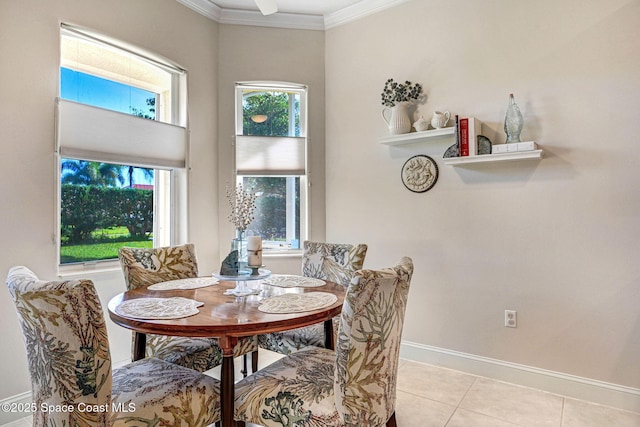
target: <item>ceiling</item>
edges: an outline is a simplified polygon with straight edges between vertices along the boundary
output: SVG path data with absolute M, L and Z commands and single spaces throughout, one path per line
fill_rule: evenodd
M 276 0 L 278 7 L 278 12 L 267 16 L 263 16 L 256 5 L 255 0 L 176 0 L 201 14 L 221 23 L 287 28 L 318 30 L 325 30 L 360 18 L 373 13 L 392 7 L 410 0 Z

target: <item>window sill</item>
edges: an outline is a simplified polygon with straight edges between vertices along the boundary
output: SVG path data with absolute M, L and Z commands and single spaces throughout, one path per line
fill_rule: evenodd
M 81 278 L 93 275 L 109 274 L 122 271 L 118 260 L 110 260 L 106 261 L 72 264 L 64 265 L 59 265 L 58 270 L 58 277 L 62 279 L 68 279 Z
M 269 251 L 263 251 L 263 258 L 302 258 L 302 250 L 271 250 Z

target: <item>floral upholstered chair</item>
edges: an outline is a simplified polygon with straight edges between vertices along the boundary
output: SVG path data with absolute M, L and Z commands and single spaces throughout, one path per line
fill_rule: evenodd
M 299 426 L 395 427 L 396 381 L 402 330 L 413 265 L 411 258 L 404 257 L 395 268 L 376 270 L 361 270 L 356 272 L 348 289 L 342 311 L 336 351 L 314 347 L 310 347 L 285 357 L 237 383 L 235 395 L 235 418 L 241 424 L 248 422 L 268 427 Z
M 177 246 L 154 248 L 136 248 L 124 247 L 119 250 L 119 258 L 128 290 L 150 285 L 166 281 L 198 277 L 198 268 L 195 247 L 192 243 Z M 222 353 L 216 338 L 195 338 L 146 334 L 146 357 L 153 357 L 203 372 L 222 364 Z M 245 355 L 245 373 L 246 371 L 246 354 L 254 352 L 253 371 L 257 370 L 257 337 L 240 338 L 234 350 L 234 357 Z M 134 342 L 131 349 L 135 346 L 136 333 L 133 334 Z
M 366 244 L 355 244 L 357 245 L 305 241 L 303 247 L 302 270 L 303 276 L 332 281 L 341 284 L 345 287 L 349 285 L 354 274 L 358 270 L 362 269 L 367 250 L 368 248 Z
M 140 360 L 113 371 L 104 314 L 94 286 L 91 280 L 41 281 L 27 267 L 15 267 L 10 270 L 7 281 L 8 288 L 16 307 L 23 333 L 32 385 L 33 426 L 70 426 L 113 427 L 164 425 L 189 427 L 194 426 L 206 426 L 220 420 L 219 382 L 215 379 L 190 369 L 154 358 Z
M 316 278 L 335 282 L 344 286 L 348 286 L 355 272 L 363 268 L 364 261 L 368 247 L 364 244 L 340 244 L 305 241 L 303 247 L 302 270 L 303 276 Z M 323 322 L 309 326 L 286 331 L 272 333 L 258 336 L 259 347 L 283 354 L 290 354 L 307 346 L 325 347 L 325 335 Z M 334 336 L 338 333 L 339 317 L 333 318 Z

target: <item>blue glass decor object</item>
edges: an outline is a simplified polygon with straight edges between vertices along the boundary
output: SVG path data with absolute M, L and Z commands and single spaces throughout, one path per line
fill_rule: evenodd
M 246 235 L 246 230 L 236 229 L 236 236 L 231 242 L 231 251 L 237 251 L 237 258 L 238 274 L 248 274 L 252 271 L 248 267 L 248 251 Z
M 522 130 L 523 126 L 523 117 L 518 106 L 515 101 L 513 93 L 509 94 L 509 102 L 505 118 L 504 127 L 505 132 L 507 136 L 506 143 L 520 142 L 520 134 Z

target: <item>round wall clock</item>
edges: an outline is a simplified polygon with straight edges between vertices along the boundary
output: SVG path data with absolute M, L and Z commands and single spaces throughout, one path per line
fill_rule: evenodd
M 419 193 L 426 192 L 434 186 L 438 178 L 439 171 L 436 163 L 431 157 L 424 155 L 417 155 L 408 159 L 404 164 L 402 168 L 401 175 L 402 181 L 406 188 L 413 192 Z

